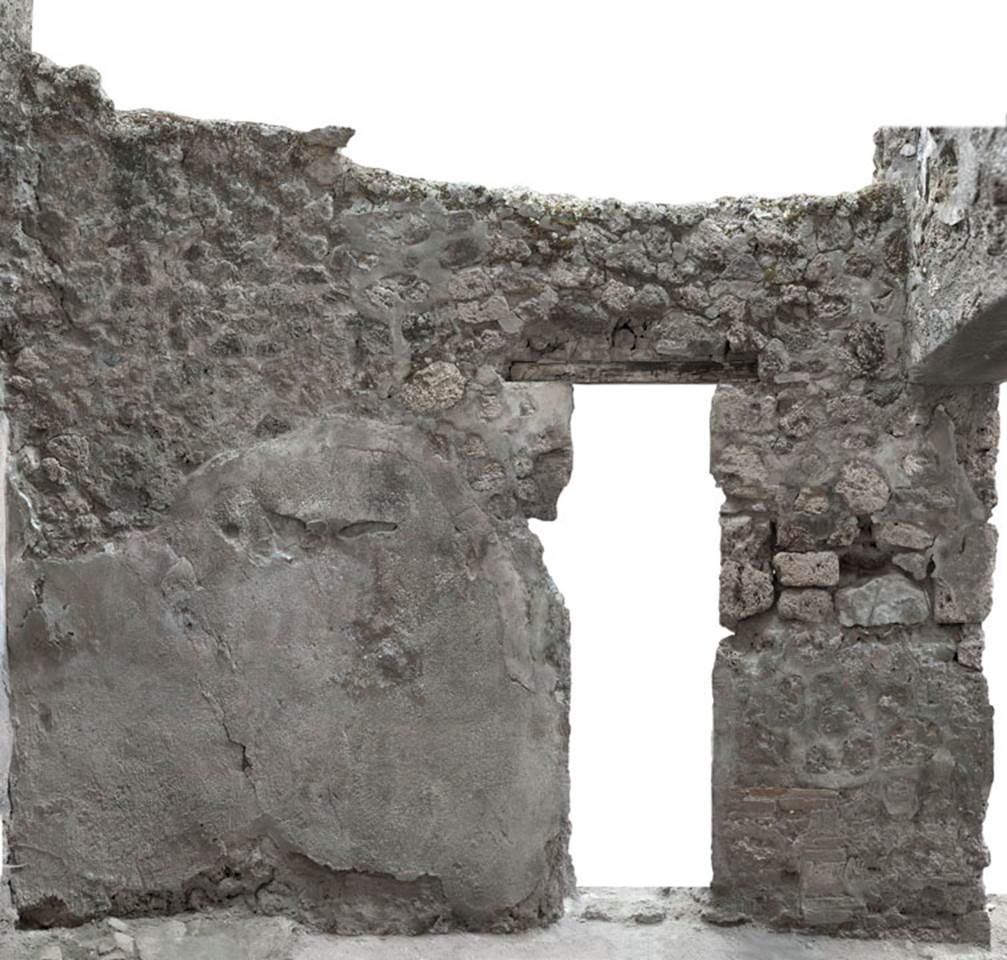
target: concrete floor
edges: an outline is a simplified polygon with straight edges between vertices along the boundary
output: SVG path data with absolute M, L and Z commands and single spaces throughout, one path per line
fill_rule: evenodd
M 642 890 L 626 889 L 587 889 L 571 904 L 566 919 L 549 929 L 509 936 L 462 934 L 434 935 L 418 938 L 344 938 L 315 934 L 286 919 L 243 916 L 235 912 L 180 916 L 175 918 L 101 922 L 70 930 L 0 933 L 1 960 L 652 960 L 868 960 L 1002 960 L 1007 957 L 1007 897 L 990 898 L 995 943 L 990 951 L 958 945 L 912 944 L 905 941 L 855 941 L 772 933 L 751 925 L 729 928 L 711 926 L 700 919 L 706 905 L 704 890 Z

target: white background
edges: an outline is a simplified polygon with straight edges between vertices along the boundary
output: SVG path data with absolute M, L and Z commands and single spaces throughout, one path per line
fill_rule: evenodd
M 359 130 L 346 153 L 359 162 L 415 176 L 636 200 L 690 202 L 728 194 L 832 193 L 859 188 L 871 180 L 873 129 L 886 124 L 1000 124 L 1005 119 L 1007 10 L 997 2 L 691 3 L 410 2 L 312 2 L 308 0 L 36 0 L 35 48 L 61 64 L 88 63 L 102 71 L 105 88 L 120 108 L 152 107 L 199 117 L 257 120 L 304 128 L 338 123 Z M 718 493 L 707 472 L 709 387 L 575 387 L 574 480 L 561 498 L 559 522 L 534 524 L 573 618 L 574 683 L 572 765 L 575 862 L 581 884 L 706 884 L 709 879 L 710 670 L 717 641 Z M 987 625 L 987 666 L 994 703 L 1007 704 L 1007 547 L 1000 554 L 996 610 Z M 987 873 L 987 888 L 1007 893 L 1007 787 L 995 786 L 986 829 L 994 864 Z M 998 751 L 999 770 L 1007 772 L 1007 745 Z

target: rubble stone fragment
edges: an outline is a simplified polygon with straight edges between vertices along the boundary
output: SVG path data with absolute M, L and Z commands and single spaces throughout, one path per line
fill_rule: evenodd
M 839 558 L 834 552 L 809 552 L 805 553 L 785 552 L 774 555 L 773 563 L 780 583 L 790 587 L 835 586 L 839 581 Z

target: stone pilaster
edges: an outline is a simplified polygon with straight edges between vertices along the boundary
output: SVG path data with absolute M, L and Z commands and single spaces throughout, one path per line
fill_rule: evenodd
M 920 388 L 892 381 L 831 383 L 817 382 L 719 387 L 714 404 L 713 471 L 728 497 L 723 514 L 723 620 L 736 631 L 721 643 L 714 672 L 714 889 L 721 907 L 781 925 L 844 932 L 986 942 L 989 936 L 981 874 L 988 860 L 981 829 L 992 775 L 992 714 L 981 669 L 981 621 L 989 611 L 995 531 L 986 523 L 993 505 L 996 387 Z

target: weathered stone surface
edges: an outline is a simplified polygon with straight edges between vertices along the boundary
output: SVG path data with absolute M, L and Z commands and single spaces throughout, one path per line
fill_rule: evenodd
M 777 405 L 775 397 L 769 394 L 760 396 L 740 388 L 726 386 L 715 393 L 711 414 L 711 427 L 712 431 L 735 430 L 750 430 L 756 432 L 775 431 L 777 424 L 776 409 Z
M 869 384 L 846 378 L 841 357 L 823 355 L 821 375 L 805 386 L 770 378 L 791 409 L 820 407 L 829 413 L 812 432 L 760 433 L 742 420 L 712 434 L 712 469 L 727 494 L 727 517 L 758 517 L 775 532 L 775 544 L 757 554 L 834 552 L 839 558 L 838 619 L 828 589 L 784 587 L 774 608 L 737 624 L 735 636 L 723 642 L 714 677 L 714 898 L 722 916 L 758 917 L 783 927 L 985 942 L 987 931 L 981 877 L 986 855 L 980 835 L 991 770 L 990 707 L 976 662 L 975 640 L 934 621 L 929 598 L 934 588 L 928 548 L 917 551 L 919 583 L 893 571 L 893 563 L 908 552 L 892 543 L 916 527 L 939 540 L 982 527 L 994 502 L 992 450 L 996 443 L 995 389 L 908 386 L 896 371 Z M 743 521 L 734 521 L 721 540 L 726 558 L 745 543 Z M 945 816 L 966 827 L 962 847 L 945 830 Z M 767 390 L 765 382 L 752 386 L 753 402 Z M 922 732 L 940 731 L 939 744 Z M 885 348 L 900 350 L 897 336 Z
M 997 535 L 995 528 L 988 524 L 979 524 L 938 538 L 934 551 L 934 574 L 935 618 L 942 623 L 981 623 L 989 613 L 992 605 L 992 576 L 996 553 Z
M 889 549 L 925 550 L 933 544 L 934 535 L 914 524 L 898 521 L 881 521 L 871 526 L 878 547 Z
M 768 518 L 746 514 L 722 514 L 720 518 L 721 530 L 721 548 L 723 557 L 741 561 L 747 561 L 761 565 L 769 558 L 772 539 L 772 527 Z
M 895 573 L 872 579 L 862 585 L 839 590 L 836 596 L 836 604 L 840 621 L 845 626 L 878 626 L 890 624 L 915 624 L 925 622 L 930 617 L 930 604 L 925 592 L 901 575 Z
M 5 866 L 10 861 L 7 842 L 7 828 L 10 818 L 10 790 L 9 775 L 14 747 L 14 731 L 10 699 L 11 684 L 9 658 L 6 640 L 8 632 L 7 599 L 7 550 L 3 549 L 0 553 L 0 627 L 4 640 L 0 645 L 0 863 L 5 865 L 0 872 L 0 930 L 17 920 L 11 898 L 9 884 L 10 871 Z M 6 416 L 0 413 L 0 471 L 6 476 L 8 465 L 8 451 L 9 430 Z M 8 488 L 6 482 L 0 484 L 0 533 L 6 548 L 8 525 L 7 498 Z
M 720 581 L 720 617 L 722 624 L 729 627 L 735 625 L 741 620 L 765 611 L 773 605 L 774 597 L 772 578 L 770 574 L 746 562 L 727 559 L 722 562 Z
M 793 587 L 835 586 L 839 581 L 839 562 L 837 554 L 830 552 L 820 552 L 800 553 L 784 552 L 775 554 L 773 561 L 777 576 L 782 585 Z
M 778 611 L 781 618 L 812 623 L 820 623 L 830 618 L 833 614 L 833 602 L 832 595 L 828 591 L 816 589 L 786 589 L 779 594 Z
M 465 378 L 454 364 L 441 361 L 436 361 L 416 372 L 404 385 L 400 393 L 401 401 L 415 413 L 429 413 L 453 407 L 461 401 L 465 392 Z
M 983 627 L 973 624 L 967 624 L 962 627 L 961 634 L 956 653 L 956 658 L 959 663 L 968 668 L 978 671 L 982 671 L 982 659 L 985 645 Z
M 904 191 L 909 222 L 907 253 L 908 285 L 908 343 L 911 377 L 924 382 L 945 383 L 992 382 L 1007 379 L 1007 337 L 1004 320 L 1007 315 L 1007 277 L 1001 267 L 1007 238 L 1007 131 L 1003 128 L 890 128 L 878 132 L 875 160 L 877 178 L 897 185 Z
M 719 744 L 714 779 L 714 894 L 746 915 L 773 918 L 776 924 L 841 932 L 866 929 L 876 935 L 905 933 L 917 939 L 982 939 L 989 934 L 979 877 L 988 859 L 980 831 L 991 775 L 992 714 L 981 675 L 951 660 L 952 645 L 932 626 L 900 629 L 882 637 L 778 630 L 753 649 L 740 636 L 722 642 L 714 674 L 715 742 Z M 768 881 L 769 870 L 785 870 L 793 882 Z M 930 731 L 925 745 L 906 732 L 924 728 Z M 947 831 L 948 816 L 959 829 Z
M 13 43 L 25 47 L 30 46 L 32 25 L 33 0 L 4 0 L 0 5 L 0 34 L 6 34 L 5 43 Z M 0 60 L 4 59 L 5 52 L 0 50 Z
M 863 463 L 849 463 L 843 467 L 840 478 L 836 485 L 836 491 L 843 499 L 851 511 L 856 515 L 870 514 L 883 509 L 889 501 L 890 491 L 885 479 L 876 467 Z
M 908 573 L 917 581 L 922 581 L 929 575 L 931 557 L 929 553 L 899 553 L 892 557 L 893 564 Z
M 541 565 L 539 546 L 523 527 L 500 536 L 452 465 L 439 459 L 420 430 L 357 418 L 331 418 L 219 458 L 190 474 L 155 529 L 133 533 L 105 550 L 58 561 L 24 556 L 22 538 L 10 579 L 10 647 L 17 741 L 11 832 L 15 899 L 23 924 L 73 923 L 96 915 L 175 911 L 238 899 L 264 912 L 286 911 L 334 932 L 418 931 L 448 925 L 509 929 L 559 915 L 569 882 L 567 859 L 566 693 L 568 680 L 565 613 Z

